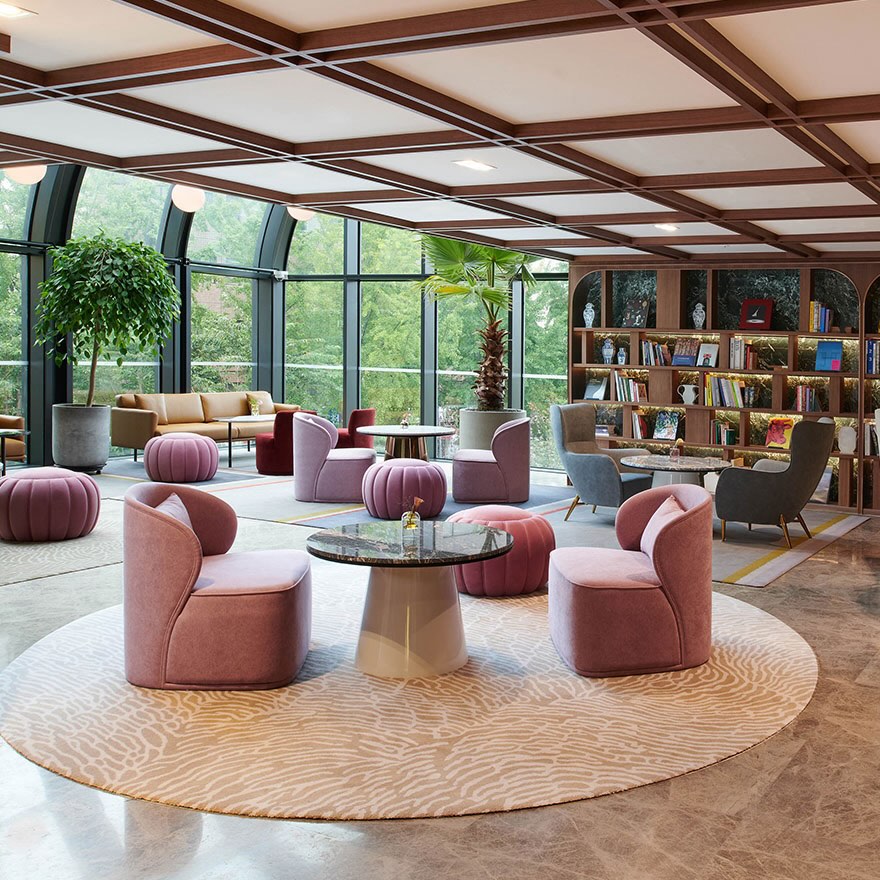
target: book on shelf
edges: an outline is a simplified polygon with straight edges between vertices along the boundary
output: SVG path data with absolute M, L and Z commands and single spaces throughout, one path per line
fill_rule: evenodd
M 600 379 L 590 379 L 587 384 L 583 395 L 583 399 L 588 400 L 606 400 L 608 381 L 608 377 L 606 376 Z
M 735 337 L 730 340 L 729 351 L 729 365 L 730 369 L 741 370 L 758 370 L 758 355 L 751 341 Z
M 795 391 L 795 404 L 794 409 L 799 412 L 807 412 L 822 411 L 822 406 L 818 391 L 810 385 L 797 385 Z
M 876 455 L 880 454 L 880 443 L 878 443 L 878 436 L 875 423 L 866 421 L 864 424 L 864 455 Z
M 710 424 L 710 442 L 717 445 L 733 446 L 737 445 L 738 435 L 738 430 L 729 423 L 722 419 L 714 419 Z
M 820 340 L 817 344 L 816 358 L 815 367 L 816 371 L 840 371 L 842 368 L 843 342 L 840 340 Z
M 833 322 L 834 311 L 825 304 L 817 301 L 810 301 L 810 311 L 809 332 L 824 333 L 830 332 Z
M 775 447 L 788 449 L 790 445 L 791 434 L 795 423 L 794 419 L 790 417 L 774 417 L 769 420 L 765 444 L 768 447 Z
M 681 414 L 675 411 L 670 411 L 662 410 L 657 413 L 653 434 L 653 439 L 668 440 L 676 440 L 680 425 L 683 421 Z
M 648 366 L 668 366 L 672 364 L 672 357 L 670 353 L 668 345 L 664 343 L 653 343 L 648 340 L 641 341 L 642 353 L 642 364 Z
M 746 405 L 746 387 L 744 381 L 731 379 L 721 375 L 707 373 L 704 380 L 704 398 L 706 406 L 715 407 L 723 407 L 742 408 Z M 754 402 L 754 395 L 751 400 Z
M 632 414 L 633 439 L 647 439 L 648 435 L 648 427 L 646 417 L 641 409 L 635 409 Z
M 717 367 L 719 346 L 720 345 L 712 343 L 702 343 L 699 347 L 696 364 L 703 367 Z
M 880 340 L 868 340 L 866 343 L 866 372 L 869 374 L 875 374 L 880 372 Z
M 693 366 L 696 364 L 698 351 L 700 344 L 699 340 L 695 338 L 681 338 L 676 341 L 673 352 L 672 361 L 672 365 Z
M 622 371 L 616 371 L 614 375 L 616 396 L 618 401 L 627 402 L 648 402 L 648 387 L 646 383 L 634 378 Z

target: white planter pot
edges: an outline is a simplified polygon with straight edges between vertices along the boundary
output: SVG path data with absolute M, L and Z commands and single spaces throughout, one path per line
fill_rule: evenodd
M 89 407 L 73 404 L 57 404 L 53 406 L 52 451 L 53 459 L 56 465 L 78 471 L 99 472 L 107 464 L 110 448 L 110 418 L 111 408 L 107 406 L 95 406 Z
M 459 448 L 464 449 L 490 449 L 492 439 L 497 428 L 508 422 L 523 418 L 527 415 L 522 409 L 509 409 L 490 411 L 485 411 L 474 409 L 460 409 Z

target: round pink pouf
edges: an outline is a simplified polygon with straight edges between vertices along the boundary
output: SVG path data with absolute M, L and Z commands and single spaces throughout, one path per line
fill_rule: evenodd
M 213 478 L 218 468 L 219 456 L 217 445 L 213 440 L 193 433 L 181 432 L 152 438 L 147 442 L 144 452 L 144 464 L 147 475 L 153 481 L 173 483 L 186 483 L 207 481 Z
M 504 530 L 514 537 L 513 549 L 502 557 L 453 567 L 458 591 L 477 596 L 512 596 L 530 593 L 547 586 L 550 551 L 555 550 L 555 536 L 551 525 L 544 516 L 506 505 L 486 505 L 455 513 L 447 519 L 451 522 L 472 523 Z
M 100 510 L 100 494 L 96 483 L 90 476 L 57 467 L 28 468 L 0 479 L 0 538 L 6 541 L 23 542 L 60 541 L 85 536 L 94 529 Z
M 436 517 L 442 510 L 447 500 L 447 484 L 444 472 L 438 465 L 418 459 L 399 458 L 373 464 L 365 473 L 362 484 L 365 505 L 372 516 L 383 519 L 399 519 L 405 511 L 411 508 L 415 496 L 424 500 L 418 510 L 422 518 Z

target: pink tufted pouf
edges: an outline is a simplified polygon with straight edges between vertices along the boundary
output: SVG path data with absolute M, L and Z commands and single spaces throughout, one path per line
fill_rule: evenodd
M 90 476 L 57 467 L 41 467 L 24 470 L 0 479 L 0 538 L 6 541 L 27 542 L 61 541 L 85 536 L 94 529 L 100 510 L 100 494 L 96 483 Z
M 144 464 L 147 475 L 152 481 L 172 483 L 186 483 L 207 481 L 213 478 L 218 468 L 219 455 L 216 443 L 211 439 L 193 433 L 181 432 L 152 438 L 147 442 L 144 452 Z
M 372 516 L 383 519 L 399 519 L 411 506 L 416 495 L 424 500 L 418 511 L 422 518 L 436 517 L 442 510 L 447 500 L 447 484 L 445 474 L 438 465 L 418 459 L 398 458 L 374 464 L 365 473 L 362 486 L 365 505 Z
M 506 531 L 514 537 L 514 545 L 510 552 L 498 558 L 453 567 L 459 592 L 477 596 L 514 596 L 533 592 L 547 585 L 550 552 L 555 549 L 555 536 L 551 526 L 544 516 L 506 505 L 485 505 L 459 512 L 449 517 L 447 521 L 479 524 Z

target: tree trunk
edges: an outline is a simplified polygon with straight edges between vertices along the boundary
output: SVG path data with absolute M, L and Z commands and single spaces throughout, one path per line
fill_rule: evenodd
M 89 378 L 89 383 L 86 406 L 92 407 L 95 395 L 96 375 L 97 364 L 99 353 L 99 343 L 96 337 L 93 346 L 93 350 Z

